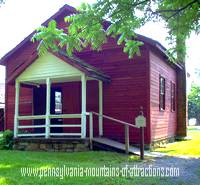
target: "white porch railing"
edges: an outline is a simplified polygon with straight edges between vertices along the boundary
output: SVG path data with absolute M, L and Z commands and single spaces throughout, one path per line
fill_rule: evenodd
M 56 127 L 63 128 L 69 128 L 69 127 L 73 128 L 77 127 L 81 128 L 79 133 L 51 133 L 49 130 L 49 136 L 81 136 L 83 131 L 82 123 L 78 124 L 53 124 L 45 125 L 47 124 L 37 125 L 20 125 L 20 123 L 17 127 L 17 137 L 30 136 L 46 136 L 46 131 Z M 119 120 L 109 116 L 98 114 L 100 113 L 92 112 L 86 112 L 86 116 L 89 116 L 89 133 L 90 145 L 92 149 L 92 142 L 94 129 L 93 131 L 93 115 L 98 116 L 98 119 L 102 121 L 103 122 L 103 118 L 113 121 L 115 123 L 121 124 L 124 125 L 125 131 L 125 140 L 126 150 L 128 153 L 129 147 L 129 127 L 131 127 L 138 128 L 138 127 L 132 124 Z M 82 118 L 82 114 L 60 114 L 58 115 L 49 115 L 49 119 L 65 119 L 70 118 L 68 119 L 77 118 L 81 119 Z M 46 119 L 46 115 L 33 115 L 29 116 L 18 116 L 17 119 L 18 121 L 25 120 L 35 120 Z M 18 133 L 18 130 L 21 129 L 30 129 L 32 128 L 45 128 L 45 132 L 43 133 Z M 101 126 L 102 123 L 100 121 L 99 123 L 99 127 L 103 128 L 103 125 Z M 99 131 L 99 136 L 102 136 L 102 133 L 100 128 Z M 83 128 L 86 129 L 86 127 Z
M 17 137 L 21 137 L 38 136 L 46 136 L 47 134 L 47 130 L 49 130 L 49 136 L 81 136 L 81 131 L 78 133 L 52 133 L 50 132 L 50 128 L 58 127 L 62 128 L 71 127 L 80 127 L 82 130 L 82 124 L 52 124 L 46 125 L 45 123 L 42 125 L 20 125 L 20 122 L 17 127 Z M 77 118 L 81 119 L 82 118 L 82 114 L 60 114 L 58 115 L 49 115 L 49 119 L 65 119 L 69 118 L 74 119 L 72 118 Z M 46 119 L 46 115 L 32 115 L 30 116 L 17 116 L 17 118 L 16 118 L 18 122 L 24 120 L 35 120 Z M 18 133 L 18 130 L 21 129 L 30 129 L 32 128 L 45 128 L 45 132 L 43 133 Z
M 98 116 L 98 120 L 102 120 L 98 122 L 99 126 L 99 137 L 100 137 L 104 134 L 102 133 L 103 127 L 103 119 L 107 119 L 113 121 L 113 123 L 124 125 L 125 139 L 125 151 L 128 155 L 129 151 L 129 145 L 130 147 L 129 138 L 129 127 L 140 129 L 140 153 L 141 159 L 144 159 L 144 127 L 139 127 L 130 123 L 121 120 L 105 115 L 94 112 L 87 112 L 84 114 L 69 114 L 51 115 L 48 116 L 50 120 L 53 119 L 63 118 L 64 119 L 71 118 L 75 118 L 82 119 L 83 115 L 86 116 L 84 117 L 89 116 L 89 135 L 90 147 L 92 150 L 93 146 L 93 136 L 94 130 L 93 119 L 94 115 Z M 21 137 L 40 136 L 46 136 L 47 134 L 47 130 L 49 130 L 48 136 L 78 136 L 82 137 L 82 133 L 85 132 L 86 134 L 86 126 L 83 127 L 83 123 L 84 122 L 80 121 L 82 123 L 78 124 L 52 124 L 46 125 L 48 124 L 38 125 L 20 125 L 20 123 L 17 127 L 17 137 Z M 63 128 L 70 127 L 74 128 L 77 127 L 81 127 L 80 132 L 76 133 L 51 133 L 51 129 L 49 129 L 54 127 L 59 127 Z M 31 116 L 17 116 L 17 123 L 21 120 L 33 120 L 46 119 L 46 115 L 33 115 Z M 45 132 L 43 133 L 18 133 L 19 128 L 20 129 L 29 129 L 32 128 L 45 128 Z

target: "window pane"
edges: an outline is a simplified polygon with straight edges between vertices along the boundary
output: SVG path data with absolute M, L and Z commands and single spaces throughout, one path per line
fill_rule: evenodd
M 62 112 L 62 96 L 61 92 L 57 91 L 55 93 L 55 113 L 57 114 L 61 114 Z
M 159 82 L 160 84 L 160 91 L 159 89 L 160 93 L 160 99 L 159 97 L 160 101 L 159 99 L 160 103 L 159 101 L 160 106 L 160 110 L 165 110 L 165 79 L 164 78 L 160 76 Z
M 161 94 L 160 99 L 160 109 L 163 109 L 163 96 Z
M 165 81 L 163 77 L 160 77 L 160 84 L 161 94 L 164 94 L 165 92 L 164 93 L 165 89 Z
M 176 104 L 175 99 L 175 94 L 176 96 L 175 88 L 175 84 L 171 82 L 171 110 L 174 111 L 175 111 L 175 102 Z

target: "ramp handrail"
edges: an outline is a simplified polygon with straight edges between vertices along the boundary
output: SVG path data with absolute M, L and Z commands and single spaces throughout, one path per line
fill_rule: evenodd
M 114 118 L 106 115 L 102 115 L 96 112 L 94 112 L 92 111 L 93 114 L 98 116 L 102 116 L 104 118 L 114 121 L 118 123 L 120 123 L 124 125 L 127 125 L 131 127 L 138 128 L 137 126 L 127 122 Z
M 96 112 L 92 112 L 94 111 L 87 113 L 87 115 L 89 115 L 89 131 L 90 147 L 92 150 L 93 146 L 93 142 L 92 144 L 93 140 L 93 115 L 99 116 L 103 116 L 101 117 L 108 119 L 117 123 L 119 123 L 125 126 L 125 151 L 128 155 L 129 151 L 129 127 L 138 128 L 137 126 L 121 120 L 105 115 L 102 115 Z

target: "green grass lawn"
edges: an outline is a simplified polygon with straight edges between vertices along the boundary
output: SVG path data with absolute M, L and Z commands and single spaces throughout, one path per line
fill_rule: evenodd
M 89 185 L 147 185 L 157 185 L 162 184 L 167 185 L 171 184 L 166 178 L 150 177 L 115 177 L 65 177 L 63 180 L 58 177 L 45 177 L 41 178 L 32 176 L 30 177 L 22 177 L 21 175 L 20 168 L 25 167 L 34 167 L 38 168 L 53 167 L 61 167 L 64 165 L 70 167 L 78 166 L 85 167 L 101 167 L 105 165 L 108 166 L 118 166 L 126 164 L 134 164 L 134 162 L 138 161 L 138 157 L 129 156 L 117 153 L 107 152 L 87 152 L 65 153 L 36 152 L 12 151 L 0 150 L 0 184 L 3 185 L 54 185 L 63 185 L 68 184 L 72 185 L 76 184 L 80 185 L 84 184 Z
M 0 150 L 0 185 L 55 185 L 63 185 L 67 184 L 74 185 L 80 185 L 84 184 L 89 185 L 162 185 L 169 185 L 173 184 L 171 180 L 167 178 L 151 177 L 64 177 L 64 179 L 60 179 L 60 177 L 42 177 L 42 178 L 34 176 L 25 176 L 25 177 L 21 175 L 21 168 L 26 167 L 32 167 L 42 169 L 52 167 L 63 167 L 64 164 L 67 167 L 103 167 L 104 165 L 114 167 L 118 167 L 127 164 L 135 165 L 134 164 L 142 163 L 137 156 L 129 156 L 122 154 L 110 152 L 102 152 L 97 151 L 89 152 L 64 153 L 58 152 L 36 152 L 4 150 Z M 184 155 L 191 156 L 200 157 L 200 131 L 194 128 L 190 128 L 188 132 L 190 137 L 192 135 L 192 140 L 178 142 L 170 144 L 165 148 L 157 149 L 156 151 L 166 152 L 171 155 Z
M 198 127 L 189 127 L 188 130 L 188 136 L 192 138 L 189 140 L 178 141 L 173 143 L 167 144 L 166 147 L 156 149 L 155 151 L 163 152 L 169 155 L 175 156 L 182 155 L 192 157 L 196 157 L 200 158 L 200 128 Z

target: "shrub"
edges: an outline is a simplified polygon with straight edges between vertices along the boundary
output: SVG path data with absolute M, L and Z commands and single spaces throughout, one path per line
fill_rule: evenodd
M 2 135 L 0 137 L 0 149 L 12 149 L 13 145 L 13 132 L 9 130 L 5 130 L 7 131 L 4 131 Z

